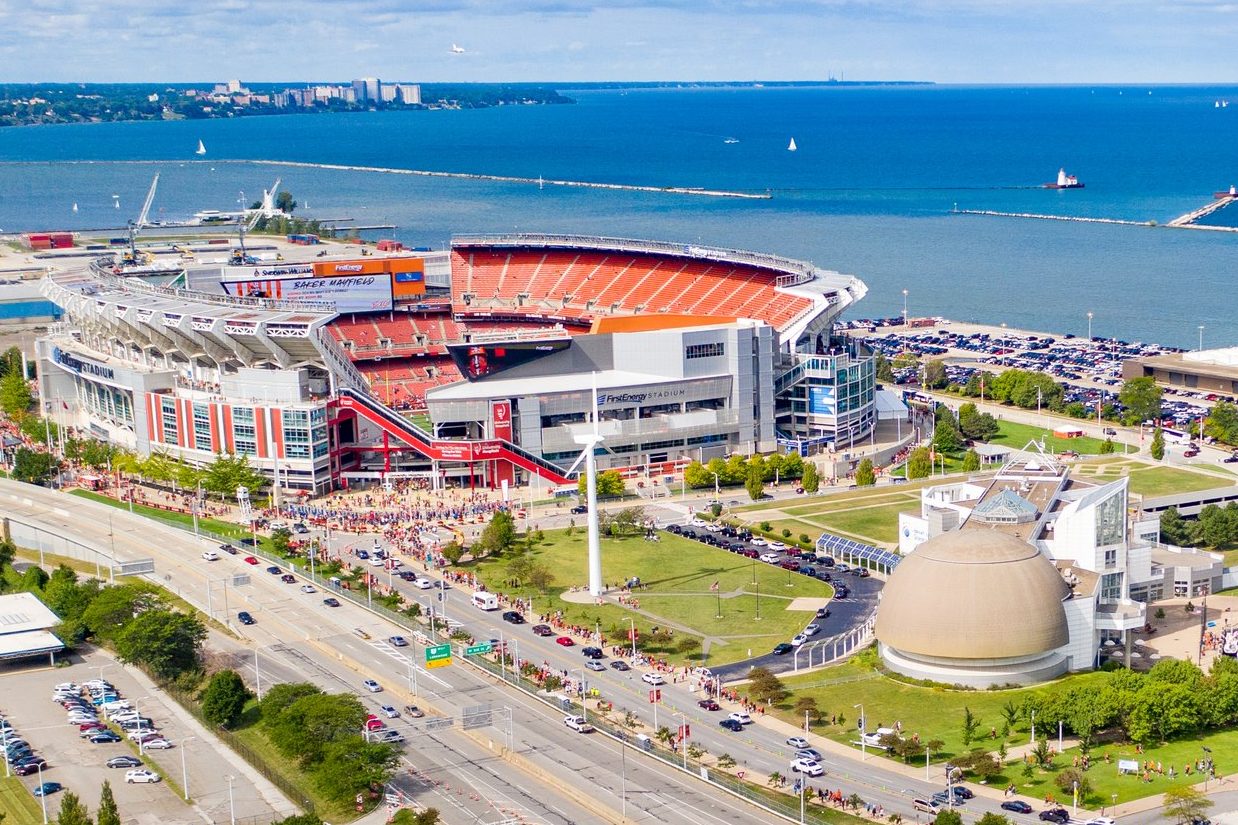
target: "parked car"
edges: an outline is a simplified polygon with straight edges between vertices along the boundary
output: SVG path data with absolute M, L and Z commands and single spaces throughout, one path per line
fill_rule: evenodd
M 300 592 L 310 594 L 317 592 L 315 587 L 310 584 L 303 584 L 300 588 Z
M 793 646 L 786 642 L 777 644 L 771 652 L 775 655 L 785 655 L 793 650 Z
M 606 667 L 602 663 L 592 659 L 590 659 L 585 663 L 584 667 L 588 670 L 595 672 L 606 672 Z
M 130 755 L 122 755 L 110 759 L 105 763 L 107 768 L 128 768 L 141 766 L 143 763 L 138 757 Z
M 625 672 L 631 669 L 627 662 L 621 659 L 615 659 L 610 662 L 610 667 L 616 671 Z
M 147 769 L 134 769 L 126 772 L 125 777 L 125 781 L 130 784 L 137 783 L 157 783 L 161 781 L 161 777 L 157 774 Z
M 913 809 L 919 812 L 923 812 L 935 815 L 939 811 L 942 806 L 938 803 L 930 799 L 916 798 L 913 801 Z
M 120 736 L 112 731 L 104 730 L 91 735 L 87 740 L 92 744 L 108 744 L 122 741 Z
M 708 711 L 718 711 L 722 707 L 713 699 L 707 698 L 698 701 L 698 706 Z
M 588 733 L 593 731 L 593 726 L 587 723 L 584 716 L 570 715 L 564 718 L 564 723 L 568 728 L 580 733 Z
M 1041 812 L 1038 818 L 1042 821 L 1052 822 L 1056 825 L 1065 825 L 1071 817 L 1065 808 L 1053 808 Z
M 1004 810 L 1022 814 L 1028 814 L 1034 812 L 1031 805 L 1020 800 L 1002 802 L 1000 807 Z
M 284 574 L 280 577 L 282 582 L 288 584 L 292 584 L 296 582 L 296 577 L 292 574 Z
M 173 748 L 173 744 L 167 739 L 160 737 L 156 737 L 156 738 L 146 741 L 143 746 L 146 750 L 161 750 Z
M 596 659 L 605 658 L 605 654 L 600 647 L 593 646 L 586 646 L 582 648 L 582 655 L 587 658 Z
M 806 775 L 816 777 L 824 774 L 824 769 L 817 761 L 800 758 L 791 761 L 790 768 L 791 772 L 796 773 L 802 773 Z
M 641 678 L 643 682 L 655 686 L 660 686 L 666 683 L 664 678 L 661 674 L 653 672 L 643 674 Z
M 214 561 L 219 560 L 220 556 L 218 552 L 214 550 L 207 550 L 202 553 L 203 560 L 210 561 Z
M 238 549 L 230 544 L 221 544 L 219 547 L 220 550 L 231 555 L 238 555 Z
M 517 625 L 524 624 L 525 620 L 521 613 L 517 611 L 504 611 L 501 615 L 502 620 L 511 624 Z
M 266 572 L 272 575 L 281 575 L 283 572 L 280 567 L 275 565 L 271 565 L 266 568 Z
M 575 645 L 574 640 L 569 637 L 565 636 L 561 636 L 556 638 L 555 642 L 559 645 L 565 647 L 571 647 Z
M 45 782 L 37 786 L 31 791 L 36 798 L 45 797 L 62 790 L 63 786 L 57 782 Z
M 553 630 L 549 625 L 543 624 L 533 625 L 531 629 L 534 634 L 541 637 L 547 637 L 555 634 Z
M 12 768 L 13 773 L 18 776 L 26 776 L 38 773 L 42 767 L 46 767 L 46 763 L 41 760 L 36 761 L 31 761 L 20 763 Z
M 255 565 L 255 566 L 260 564 L 259 560 L 253 556 L 248 556 L 244 558 L 244 562 L 250 565 Z
M 745 711 L 738 711 L 729 713 L 727 717 L 743 725 L 751 724 L 753 720 L 749 714 Z

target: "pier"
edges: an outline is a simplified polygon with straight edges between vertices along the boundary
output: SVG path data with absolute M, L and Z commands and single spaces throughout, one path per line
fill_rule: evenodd
M 1086 217 L 1078 216 L 1067 216 L 1033 213 L 1018 213 L 987 210 L 965 210 L 954 209 L 955 214 L 961 214 L 1019 218 L 1073 222 L 1098 223 L 1137 226 L 1155 226 L 1155 221 L 1147 221 L 1143 222 L 1119 219 Z
M 1197 221 L 1225 207 L 1236 199 L 1232 197 L 1215 198 L 1215 200 L 1197 209 L 1180 216 L 1170 221 L 1165 225 L 1175 227 L 1189 227 Z M 1195 228 L 1218 229 L 1235 229 L 1230 227 L 1191 227 Z
M 581 181 L 486 174 L 333 164 L 274 160 L 241 160 L 236 162 L 293 168 L 306 168 L 339 171 L 348 171 L 478 180 L 511 183 L 534 184 L 540 187 L 549 186 L 587 188 L 741 199 L 766 200 L 771 199 L 771 194 L 687 187 L 668 186 L 664 187 L 644 185 Z M 208 161 L 192 161 L 204 164 Z

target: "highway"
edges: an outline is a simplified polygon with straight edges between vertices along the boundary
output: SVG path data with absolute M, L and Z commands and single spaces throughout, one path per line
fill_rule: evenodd
M 232 555 L 207 563 L 200 554 L 214 544 L 108 506 L 46 489 L 0 480 L 0 511 L 94 547 L 105 560 L 112 547 L 119 561 L 154 558 L 157 570 L 150 578 L 205 611 L 209 586 L 216 608 L 224 598 L 224 582 L 236 574 L 250 573 L 250 584 L 227 587 L 228 611 L 248 610 L 257 621 L 250 627 L 232 626 L 243 640 L 224 649 L 241 660 L 257 655 L 257 670 L 268 682 L 306 679 L 335 690 L 350 689 L 376 710 L 385 701 L 400 707 L 412 701 L 431 711 L 425 720 L 398 720 L 413 733 L 405 767 L 393 784 L 423 805 L 439 808 L 448 823 L 497 822 L 515 815 L 527 822 L 564 823 L 617 821 L 625 808 L 631 822 L 681 821 L 701 825 L 767 822 L 769 815 L 705 784 L 673 771 L 601 735 L 582 736 L 564 727 L 561 714 L 541 702 L 496 682 L 461 663 L 428 672 L 403 651 L 421 653 L 418 647 L 395 649 L 382 640 L 402 630 L 345 601 L 338 609 L 322 605 L 322 592 L 306 594 Z M 458 725 L 463 709 L 489 706 L 497 724 L 466 733 Z M 518 765 L 501 757 L 507 716 Z M 365 694 L 360 682 L 371 676 L 386 688 L 381 694 Z M 411 670 L 420 693 L 414 698 L 408 691 Z M 443 716 L 455 720 L 450 727 L 436 728 Z M 363 639 L 355 629 L 362 628 L 371 638 Z M 228 638 L 215 633 L 213 642 Z

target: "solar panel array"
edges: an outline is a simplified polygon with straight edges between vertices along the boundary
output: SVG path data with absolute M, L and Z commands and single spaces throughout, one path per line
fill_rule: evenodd
M 819 538 L 817 544 L 818 550 L 831 555 L 847 554 L 856 559 L 868 561 L 890 570 L 897 566 L 901 559 L 898 554 L 879 548 L 852 540 L 847 538 L 826 533 Z

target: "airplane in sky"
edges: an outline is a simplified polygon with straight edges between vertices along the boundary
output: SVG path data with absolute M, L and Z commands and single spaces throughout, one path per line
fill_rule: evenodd
M 451 53 L 456 54 L 461 54 L 465 53 L 465 49 L 453 43 L 451 47 Z

